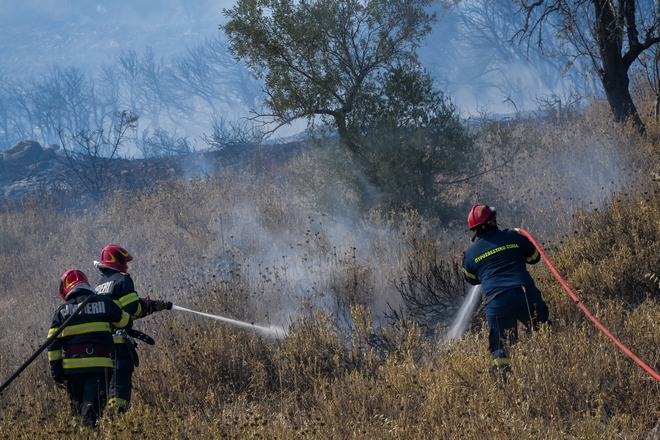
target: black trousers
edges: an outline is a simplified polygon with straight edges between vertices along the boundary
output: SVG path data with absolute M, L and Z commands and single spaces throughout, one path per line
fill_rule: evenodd
M 74 418 L 81 417 L 81 426 L 90 427 L 95 427 L 99 416 L 103 410 L 107 401 L 107 384 L 112 373 L 109 369 L 105 372 L 101 373 L 88 373 L 66 374 L 67 390 L 69 394 L 71 407 L 71 414 Z
M 132 387 L 132 377 L 134 369 L 134 363 L 133 356 L 136 356 L 134 352 L 132 356 L 125 344 L 114 344 L 111 354 L 113 365 L 113 372 L 109 390 L 109 405 L 112 409 L 112 411 L 120 413 L 126 411 L 131 399 Z

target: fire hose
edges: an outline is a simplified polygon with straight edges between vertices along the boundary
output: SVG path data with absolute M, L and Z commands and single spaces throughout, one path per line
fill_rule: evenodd
M 628 356 L 655 379 L 660 381 L 660 375 L 657 373 L 634 354 L 622 343 L 607 330 L 608 329 L 594 317 L 587 308 L 572 291 L 552 264 L 543 250 L 529 233 L 522 229 L 515 229 L 520 233 L 529 239 L 536 248 L 547 265 L 562 286 L 579 307 L 592 322 Z
M 37 358 L 39 354 L 49 346 L 59 335 L 63 331 L 70 321 L 82 311 L 85 305 L 93 299 L 96 295 L 92 293 L 82 302 L 78 306 L 73 312 L 40 347 L 33 354 L 30 358 L 23 363 L 15 373 L 0 386 L 0 393 L 17 377 Z

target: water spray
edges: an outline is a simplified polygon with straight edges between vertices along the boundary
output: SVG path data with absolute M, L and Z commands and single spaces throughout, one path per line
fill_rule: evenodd
M 459 340 L 465 332 L 472 317 L 478 305 L 480 297 L 481 289 L 481 285 L 476 285 L 471 287 L 464 299 L 462 304 L 449 330 L 445 336 L 445 341 Z
M 172 305 L 172 310 L 180 310 L 196 314 L 218 320 L 231 324 L 255 330 L 259 332 L 279 339 L 284 337 L 286 333 L 283 328 L 273 327 L 274 326 L 265 327 L 252 324 L 254 323 L 249 323 L 224 317 L 196 311 L 181 307 L 176 305 Z

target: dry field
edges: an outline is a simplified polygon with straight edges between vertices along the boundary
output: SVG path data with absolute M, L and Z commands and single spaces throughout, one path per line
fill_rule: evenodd
M 485 159 L 474 167 L 496 166 L 514 150 L 515 159 L 497 170 L 446 190 L 444 204 L 461 215 L 442 219 L 426 218 L 413 212 L 359 212 L 354 195 L 325 157 L 309 152 L 275 163 L 263 160 L 239 167 L 225 167 L 204 178 L 168 182 L 141 192 L 108 194 L 98 205 L 82 206 L 61 193 L 30 200 L 0 211 L 0 344 L 0 377 L 7 378 L 44 342 L 52 313 L 61 299 L 56 294 L 60 275 L 68 268 L 77 267 L 96 279 L 93 262 L 107 243 L 121 244 L 135 256 L 129 267 L 140 295 L 169 300 L 181 307 L 287 331 L 286 338 L 272 339 L 251 330 L 177 310 L 149 316 L 134 326 L 156 338 L 156 346 L 140 345 L 141 363 L 135 375 L 134 399 L 129 413 L 111 420 L 104 417 L 96 437 L 111 439 L 311 438 L 408 439 L 645 439 L 659 422 L 660 384 L 635 364 L 588 321 L 542 263 L 531 269 L 550 306 L 554 326 L 523 336 L 512 352 L 513 373 L 505 385 L 490 377 L 486 337 L 478 310 L 469 333 L 460 341 L 444 344 L 440 327 L 433 333 L 407 315 L 399 290 L 411 261 L 423 268 L 458 260 L 471 241 L 462 214 L 475 201 L 497 206 L 501 227 L 523 227 L 540 242 L 568 283 L 608 329 L 656 371 L 660 370 L 660 266 L 660 197 L 656 181 L 660 127 L 650 119 L 644 138 L 628 127 L 613 126 L 604 103 L 596 101 L 561 124 L 533 120 L 502 124 L 485 124 L 475 129 Z M 45 352 L 0 397 L 0 439 L 76 438 L 76 431 L 68 425 L 67 397 L 50 380 Z

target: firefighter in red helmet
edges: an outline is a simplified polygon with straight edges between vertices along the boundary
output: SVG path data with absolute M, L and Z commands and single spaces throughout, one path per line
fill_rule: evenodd
M 60 280 L 59 294 L 65 302 L 58 308 L 53 317 L 49 332 L 50 338 L 90 294 L 95 296 L 85 304 L 81 312 L 74 316 L 62 331 L 48 347 L 48 356 L 52 378 L 62 387 L 67 389 L 70 398 L 72 418 L 80 427 L 81 431 L 90 431 L 94 428 L 106 402 L 108 380 L 112 373 L 112 366 L 110 352 L 113 345 L 112 328 L 124 328 L 130 325 L 130 316 L 125 312 L 109 297 L 96 294 L 95 290 L 91 287 L 85 274 L 81 271 L 72 269 L 65 272 Z
M 109 296 L 113 300 L 134 319 L 139 319 L 156 312 L 172 308 L 171 303 L 159 300 L 151 300 L 149 296 L 141 299 L 136 292 L 132 278 L 127 272 L 128 264 L 132 260 L 132 256 L 122 247 L 113 244 L 107 246 L 102 250 L 100 261 L 94 263 L 102 274 L 97 284 L 96 290 L 100 294 Z M 135 368 L 139 363 L 138 356 L 135 349 L 136 343 L 135 338 L 140 339 L 150 344 L 154 343 L 152 339 L 140 332 L 132 329 L 127 331 L 115 330 L 114 335 L 114 344 L 112 352 L 111 351 L 114 371 L 110 385 L 110 394 L 108 404 L 109 414 L 124 413 L 130 402 L 132 390 L 132 376 Z
M 537 264 L 540 260 L 540 254 L 531 242 L 524 236 L 516 231 L 500 230 L 497 224 L 496 209 L 485 205 L 474 205 L 468 216 L 468 226 L 475 234 L 472 239 L 473 243 L 465 252 L 463 262 L 463 270 L 465 278 L 471 285 L 481 285 L 485 305 L 489 334 L 489 349 L 493 358 L 493 372 L 508 372 L 509 366 L 508 345 L 514 343 L 517 338 L 518 321 L 522 322 L 528 330 L 537 328 L 540 323 L 550 322 L 548 308 L 526 267 L 527 264 Z

